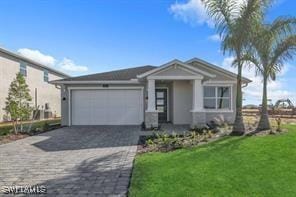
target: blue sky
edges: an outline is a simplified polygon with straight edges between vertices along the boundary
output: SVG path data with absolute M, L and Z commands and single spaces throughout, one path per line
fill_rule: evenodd
M 150 64 L 159 65 L 176 58 L 182 60 L 198 57 L 227 69 L 233 70 L 229 65 L 231 57 L 222 55 L 219 51 L 220 47 L 219 41 L 215 35 L 215 30 L 211 26 L 209 21 L 200 5 L 200 0 L 185 0 L 181 1 L 159 0 L 82 0 L 49 0 L 45 1 L 29 0 L 24 1 L 4 0 L 0 2 L 0 21 L 2 25 L 0 33 L 0 46 L 22 54 L 54 68 L 59 69 L 74 76 L 117 69 Z M 295 84 L 296 61 L 287 62 L 287 66 L 276 82 L 271 83 L 269 90 L 271 99 L 275 102 L 279 98 L 291 98 L 296 105 L 296 87 L 290 84 Z M 278 0 L 272 8 L 268 11 L 267 20 L 271 20 L 280 15 L 288 15 L 295 16 L 296 1 L 290 0 Z M 253 76 L 253 71 L 245 71 L 245 75 L 255 81 L 245 91 L 245 103 L 260 103 L 261 89 L 261 79 Z

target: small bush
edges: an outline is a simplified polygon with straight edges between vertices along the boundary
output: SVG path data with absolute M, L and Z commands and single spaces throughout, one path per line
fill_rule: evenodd
M 148 151 L 162 151 L 164 152 L 173 150 L 178 149 L 184 147 L 192 147 L 197 145 L 201 142 L 207 142 L 209 139 L 214 137 L 213 131 L 209 129 L 200 129 L 196 130 L 192 130 L 190 133 L 182 135 L 172 134 L 173 135 L 155 133 L 151 136 L 147 138 L 146 139 L 144 144 L 148 149 Z
M 276 131 L 278 132 L 282 132 L 282 128 L 281 123 L 282 123 L 281 118 L 276 118 L 276 122 L 277 126 Z
M 45 131 L 49 130 L 50 128 L 50 126 L 48 122 L 45 122 L 43 125 L 42 130 Z
M 0 127 L 0 136 L 4 136 L 9 134 L 13 132 L 13 128 L 10 126 L 2 126 L 4 127 Z

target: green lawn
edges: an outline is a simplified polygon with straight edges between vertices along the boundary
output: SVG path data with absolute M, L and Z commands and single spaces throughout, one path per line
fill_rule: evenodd
M 53 120 L 49 120 L 35 121 L 32 126 L 31 129 L 31 130 L 35 130 L 37 128 L 42 128 L 45 124 L 46 123 L 50 124 L 53 123 L 59 123 L 62 121 L 59 119 L 55 119 Z M 5 125 L 0 125 L 0 136 L 4 136 L 8 134 L 12 131 L 13 127 L 11 124 L 3 124 Z M 25 123 L 24 126 L 25 130 L 29 127 L 29 123 Z
M 227 137 L 218 141 L 203 146 L 190 149 L 184 149 L 167 153 L 149 153 L 140 155 L 136 157 L 129 194 L 131 196 L 295 196 L 296 192 L 296 126 L 288 125 L 289 132 L 279 135 L 273 136 L 273 135 L 257 137 Z

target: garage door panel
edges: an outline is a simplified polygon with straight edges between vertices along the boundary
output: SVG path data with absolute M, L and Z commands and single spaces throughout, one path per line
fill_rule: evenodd
M 109 90 L 72 90 L 72 124 L 75 125 L 132 125 L 141 124 L 143 121 L 143 94 L 141 89 Z

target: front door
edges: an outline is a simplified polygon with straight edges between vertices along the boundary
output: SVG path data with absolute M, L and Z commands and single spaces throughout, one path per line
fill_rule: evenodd
M 155 93 L 156 99 L 156 109 L 158 112 L 158 121 L 159 123 L 163 123 L 167 122 L 167 93 L 167 89 L 156 89 L 156 95 Z

